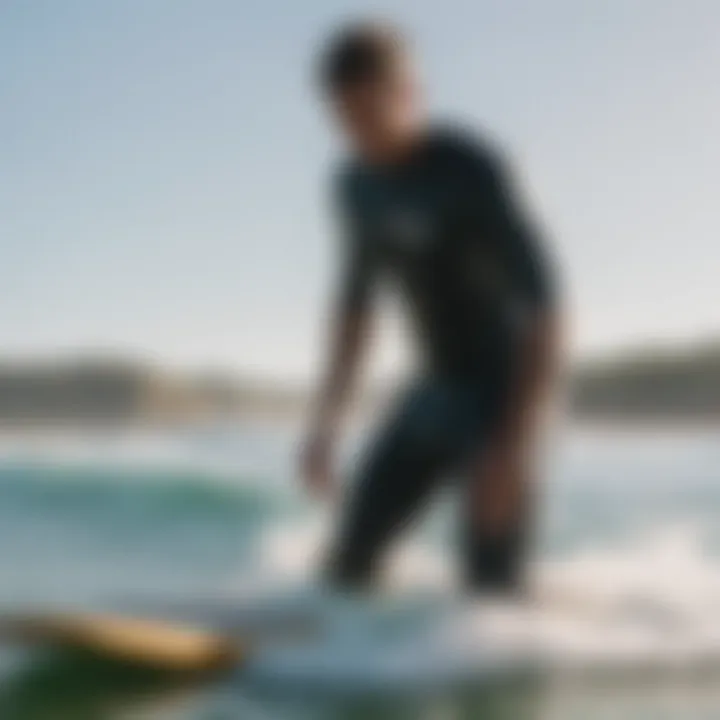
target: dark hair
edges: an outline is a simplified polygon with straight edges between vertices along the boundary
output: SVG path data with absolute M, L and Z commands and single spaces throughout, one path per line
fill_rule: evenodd
M 343 27 L 329 39 L 320 58 L 319 73 L 320 86 L 323 91 L 331 94 L 345 89 L 359 82 L 380 76 L 395 64 L 403 53 L 405 44 L 402 35 L 395 29 L 388 25 L 375 22 L 356 22 Z

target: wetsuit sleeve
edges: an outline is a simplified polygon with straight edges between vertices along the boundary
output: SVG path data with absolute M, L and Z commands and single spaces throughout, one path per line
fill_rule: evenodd
M 335 182 L 334 192 L 339 241 L 339 256 L 340 272 L 338 294 L 339 310 L 348 313 L 360 312 L 367 307 L 372 297 L 376 275 L 376 262 L 369 242 L 362 229 L 362 225 L 347 181 L 340 180 Z
M 480 215 L 483 235 L 491 238 L 506 269 L 513 289 L 525 303 L 540 310 L 554 305 L 556 298 L 556 285 L 554 268 L 537 223 L 530 220 L 527 209 L 503 159 L 492 153 L 475 154 L 473 158 L 471 171 L 474 212 Z

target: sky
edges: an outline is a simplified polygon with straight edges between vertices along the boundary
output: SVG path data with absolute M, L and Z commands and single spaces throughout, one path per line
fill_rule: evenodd
M 181 366 L 226 369 L 268 376 L 307 377 L 316 371 L 324 325 L 322 318 L 332 283 L 334 235 L 328 219 L 327 184 L 338 144 L 313 91 L 312 62 L 320 40 L 340 22 L 352 17 L 381 16 L 398 22 L 414 37 L 434 113 L 489 129 L 508 149 L 560 262 L 567 292 L 572 353 L 582 356 L 650 342 L 677 342 L 720 333 L 720 206 L 715 198 L 720 184 L 720 82 L 720 3 L 712 0 L 394 0 L 376 3 L 335 0 L 124 0 L 107 4 L 95 0 L 0 0 L 0 353 L 20 357 L 86 351 L 117 352 Z M 380 372 L 396 367 L 408 353 L 401 325 L 389 307 L 374 357 Z

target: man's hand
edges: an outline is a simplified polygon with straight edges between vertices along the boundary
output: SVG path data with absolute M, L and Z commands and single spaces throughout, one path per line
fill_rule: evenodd
M 311 495 L 317 498 L 324 499 L 332 497 L 335 489 L 334 476 L 334 440 L 328 431 L 313 431 L 302 449 L 300 473 L 306 488 Z

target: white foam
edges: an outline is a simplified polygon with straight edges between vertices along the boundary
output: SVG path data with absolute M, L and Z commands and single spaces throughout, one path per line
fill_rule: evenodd
M 654 671 L 665 675 L 720 668 L 720 566 L 704 554 L 697 527 L 671 527 L 622 547 L 587 549 L 564 560 L 537 562 L 533 568 L 535 602 L 513 606 L 462 600 L 453 594 L 448 558 L 424 546 L 410 543 L 399 550 L 392 560 L 393 591 L 372 599 L 340 600 L 301 595 L 306 608 L 314 605 L 326 628 L 316 642 L 289 648 L 275 647 L 259 657 L 254 669 L 256 676 L 281 682 L 316 683 L 335 688 L 350 685 L 387 687 L 411 684 L 421 687 L 473 677 L 476 681 L 534 669 L 560 677 L 613 673 L 626 677 L 628 673 Z M 262 566 L 275 568 L 277 578 L 301 580 L 313 568 L 326 527 L 319 523 L 278 529 L 268 534 L 262 548 Z

